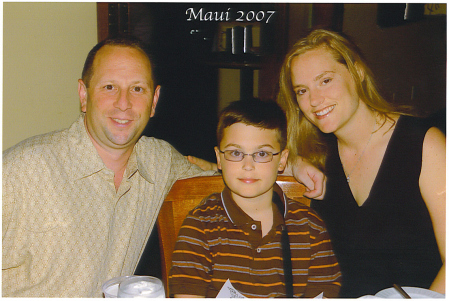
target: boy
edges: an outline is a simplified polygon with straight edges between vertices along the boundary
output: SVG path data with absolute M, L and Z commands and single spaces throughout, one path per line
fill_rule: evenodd
M 229 279 L 233 287 L 246 297 L 285 297 L 292 294 L 296 297 L 314 297 L 323 292 L 325 297 L 338 297 L 341 276 L 339 267 L 333 252 L 329 238 L 323 222 L 310 208 L 292 200 L 287 199 L 279 187 L 275 184 L 278 172 L 282 172 L 287 164 L 288 152 L 286 145 L 287 134 L 285 114 L 275 103 L 253 100 L 234 102 L 221 113 L 217 130 L 217 139 L 218 145 L 215 149 L 218 168 L 222 170 L 223 179 L 226 185 L 222 193 L 215 193 L 205 199 L 188 214 L 180 230 L 172 259 L 172 267 L 170 273 L 170 292 L 177 297 L 216 297 L 225 282 Z M 288 266 L 291 259 L 290 273 Z

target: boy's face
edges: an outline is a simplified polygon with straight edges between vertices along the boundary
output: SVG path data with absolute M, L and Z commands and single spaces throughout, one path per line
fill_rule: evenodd
M 222 170 L 223 179 L 231 191 L 233 197 L 236 201 L 240 198 L 257 198 L 269 195 L 271 199 L 272 188 L 277 178 L 278 171 L 283 171 L 287 163 L 288 149 L 281 150 L 277 137 L 277 130 L 264 129 L 240 123 L 236 123 L 224 129 L 223 138 L 219 146 L 219 148 L 215 147 L 218 168 Z M 281 153 L 274 156 L 271 162 L 261 163 L 256 163 L 251 155 L 244 156 L 243 160 L 239 162 L 228 161 L 220 151 L 226 151 L 233 150 L 248 154 L 259 152 Z

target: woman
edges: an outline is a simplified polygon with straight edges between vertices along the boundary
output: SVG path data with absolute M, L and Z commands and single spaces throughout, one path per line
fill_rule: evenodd
M 322 201 L 312 201 L 312 206 L 325 220 L 343 276 L 341 297 L 356 297 L 375 293 L 394 284 L 428 288 L 444 294 L 445 271 L 445 137 L 438 129 L 427 126 L 417 118 L 408 116 L 384 100 L 379 93 L 370 70 L 364 62 L 356 46 L 343 36 L 326 30 L 316 30 L 295 44 L 285 60 L 280 74 L 280 90 L 277 101 L 285 109 L 288 119 L 290 156 L 301 156 L 323 168 L 327 177 L 326 193 Z

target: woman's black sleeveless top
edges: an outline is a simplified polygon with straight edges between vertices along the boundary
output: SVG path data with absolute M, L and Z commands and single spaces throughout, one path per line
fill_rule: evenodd
M 329 144 L 330 154 L 326 163 L 326 174 L 328 178 L 325 199 L 321 201 L 312 200 L 312 206 L 324 220 L 328 229 L 336 255 L 340 265 L 343 279 L 340 297 L 357 297 L 368 294 L 373 295 L 383 289 L 396 285 L 429 288 L 442 264 L 429 213 L 420 192 L 419 179 L 422 162 L 422 149 L 424 137 L 429 128 L 418 118 L 401 116 L 398 121 L 386 150 L 384 157 L 368 198 L 360 208 L 354 199 L 347 182 L 338 153 L 337 143 L 334 135 Z

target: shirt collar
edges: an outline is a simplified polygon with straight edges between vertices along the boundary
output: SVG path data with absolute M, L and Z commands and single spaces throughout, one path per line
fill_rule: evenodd
M 232 197 L 230 189 L 226 186 L 221 194 L 222 203 L 227 215 L 231 222 L 237 226 L 242 226 L 249 223 L 255 221 L 243 211 L 235 202 Z M 274 202 L 274 198 L 279 198 L 281 202 L 284 212 L 280 213 L 277 206 L 274 204 L 273 209 L 274 215 L 273 226 L 276 226 L 280 224 L 284 224 L 284 220 L 286 216 L 287 210 L 287 201 L 285 195 L 280 187 L 275 183 L 273 191 L 273 204 Z
M 71 145 L 70 150 L 72 159 L 73 157 L 73 162 L 77 164 L 75 179 L 86 177 L 98 172 L 106 167 L 100 157 L 89 136 L 85 127 L 84 121 L 85 113 L 81 113 L 79 117 L 71 126 L 68 130 L 68 143 Z
M 143 140 L 139 139 L 135 146 L 132 154 L 130 158 L 129 168 L 132 173 L 130 173 L 130 176 L 138 170 L 140 175 L 149 183 L 154 183 L 155 174 L 156 170 L 154 168 L 150 168 L 150 166 L 156 166 L 155 164 L 151 164 L 145 163 L 142 159 L 144 156 L 148 162 L 148 160 L 157 160 L 153 156 L 149 156 L 149 154 L 141 153 L 141 149 L 146 148 L 141 146 Z M 136 162 L 134 168 L 134 163 L 132 162 Z
M 80 162 L 76 169 L 76 175 L 74 175 L 74 179 L 78 179 L 87 177 L 100 171 L 107 168 L 99 155 L 88 134 L 84 123 L 85 113 L 81 113 L 79 117 L 71 126 L 68 130 L 68 141 L 71 146 L 71 155 L 73 159 L 73 162 Z M 125 173 L 125 177 L 130 178 L 138 171 L 146 181 L 153 183 L 153 178 L 146 165 L 139 160 L 138 152 L 135 146 L 132 153 L 131 153 Z

